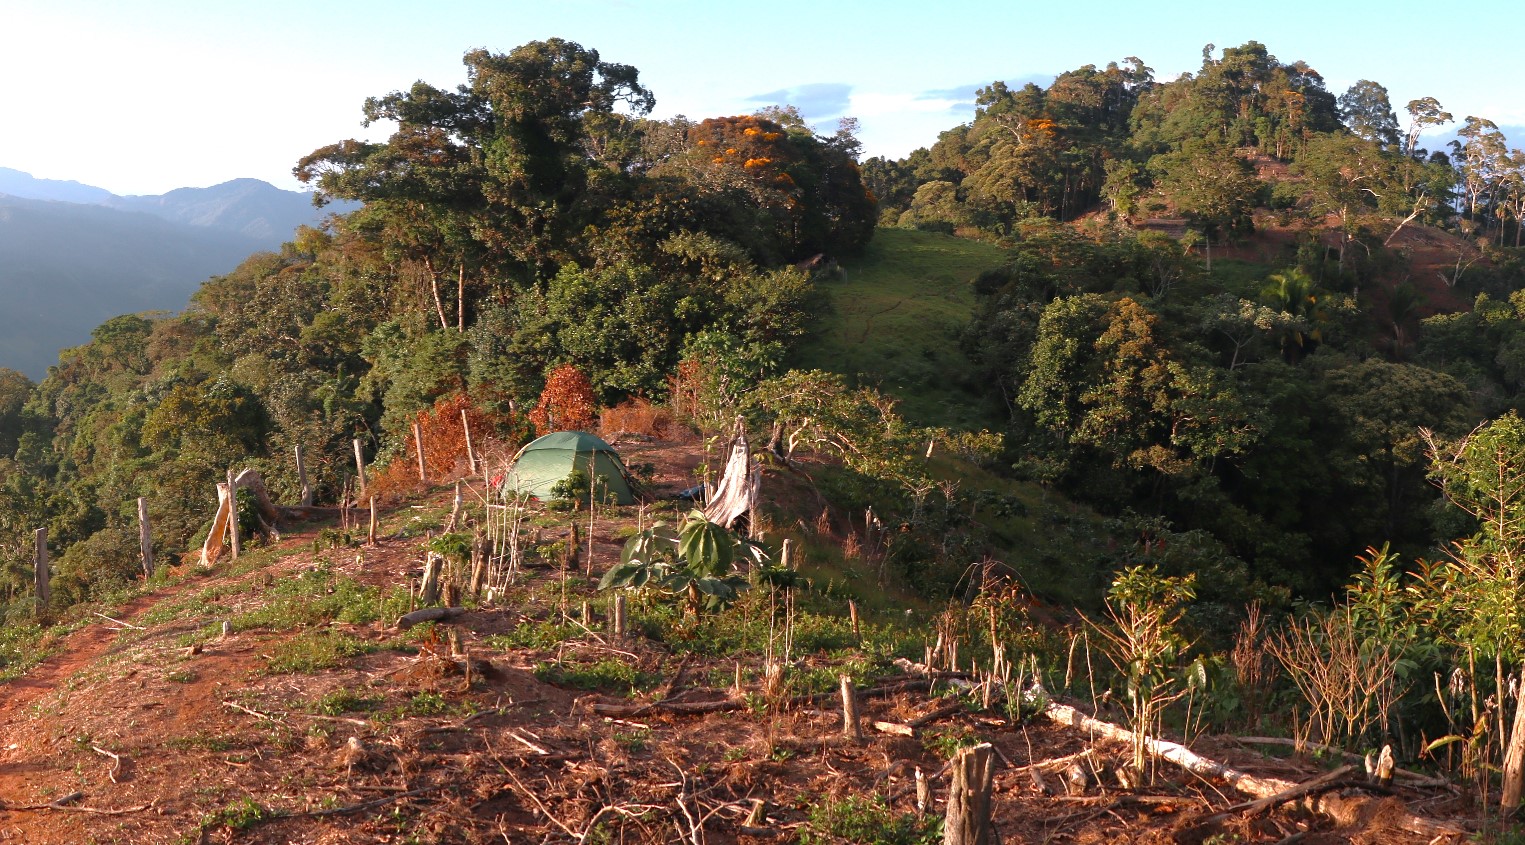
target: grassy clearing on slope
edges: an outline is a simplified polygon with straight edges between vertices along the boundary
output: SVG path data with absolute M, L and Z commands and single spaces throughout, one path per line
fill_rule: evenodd
M 816 334 L 801 347 L 796 365 L 841 373 L 857 384 L 875 386 L 901 400 L 900 412 L 914 424 L 980 429 L 995 425 L 988 400 L 971 391 L 969 365 L 957 342 L 977 304 L 970 282 L 981 272 L 1001 264 L 1006 253 L 993 245 L 932 233 L 898 229 L 879 229 L 864 256 L 843 263 L 843 278 L 827 281 L 821 286 L 832 307 L 819 318 Z

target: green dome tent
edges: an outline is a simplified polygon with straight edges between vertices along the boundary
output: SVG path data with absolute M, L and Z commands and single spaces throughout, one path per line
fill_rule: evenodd
M 625 505 L 634 503 L 628 472 L 615 450 L 598 436 L 578 431 L 562 431 L 545 435 L 531 442 L 520 450 L 506 481 L 509 488 L 530 494 L 542 500 L 556 499 L 551 489 L 576 471 L 588 474 L 591 462 L 592 476 L 616 503 Z

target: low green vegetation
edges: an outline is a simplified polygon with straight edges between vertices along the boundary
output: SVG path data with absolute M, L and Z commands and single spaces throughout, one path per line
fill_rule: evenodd
M 534 674 L 541 681 L 563 687 L 585 690 L 595 690 L 630 696 L 652 689 L 662 681 L 662 677 L 655 673 L 640 671 L 626 660 L 615 658 L 607 658 L 587 663 L 561 662 L 546 662 L 535 665 Z
M 387 593 L 378 588 L 364 585 L 349 577 L 336 575 L 328 566 L 321 564 L 292 578 L 279 580 L 264 591 L 266 599 L 258 608 L 233 616 L 229 623 L 234 631 L 258 628 L 290 630 L 332 622 L 360 625 L 383 619 L 390 621 L 408 610 L 408 596 L 398 587 Z
M 272 647 L 265 662 L 265 671 L 272 674 L 317 672 L 346 665 L 351 658 L 381 650 L 383 646 L 377 643 L 357 638 L 339 631 L 323 630 L 306 630 Z
M 845 841 L 867 845 L 934 845 L 942 841 L 942 818 L 935 816 L 922 816 L 892 810 L 879 798 L 850 797 L 839 800 L 823 799 L 811 807 L 808 824 L 800 830 L 798 841 L 801 845 L 823 845 Z

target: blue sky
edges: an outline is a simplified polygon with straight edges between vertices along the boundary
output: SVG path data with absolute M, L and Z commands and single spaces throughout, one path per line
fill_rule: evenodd
M 656 117 L 742 114 L 781 100 L 796 105 L 824 132 L 843 114 L 858 117 L 866 154 L 896 157 L 933 142 L 939 132 L 972 118 L 972 90 L 997 79 L 1043 81 L 1064 70 L 1138 56 L 1163 80 L 1199 68 L 1203 45 L 1233 46 L 1257 39 L 1283 62 L 1304 59 L 1320 72 L 1335 95 L 1363 77 L 1385 84 L 1402 122 L 1404 102 L 1433 95 L 1459 119 L 1472 113 L 1511 128 L 1525 125 L 1525 92 L 1512 68 L 1514 42 L 1525 29 L 1525 4 L 1470 3 L 1465 13 L 1404 0 L 1273 4 L 1092 2 L 851 2 L 778 0 L 746 4 L 691 0 L 494 0 L 426 3 L 286 0 L 0 0 L 0 164 L 45 178 L 78 180 L 124 194 L 156 193 L 250 176 L 294 189 L 290 169 L 301 155 L 338 139 L 368 136 L 359 124 L 363 98 L 406 87 L 418 79 L 451 89 L 465 80 L 460 56 L 476 46 L 503 53 L 527 41 L 558 36 L 597 49 L 604 60 L 634 65 L 657 98 Z

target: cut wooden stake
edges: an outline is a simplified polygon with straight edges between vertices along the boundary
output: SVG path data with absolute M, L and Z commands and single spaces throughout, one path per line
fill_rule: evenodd
M 375 496 L 369 497 L 369 521 L 367 538 L 368 544 L 374 546 L 377 542 L 378 517 Z
M 152 536 L 149 518 L 148 506 L 146 497 L 138 497 L 137 502 L 138 517 L 140 525 L 140 549 L 142 570 L 146 579 L 152 577 L 154 569 L 154 562 L 152 548 Z
M 34 578 L 35 592 L 39 605 L 39 611 L 46 608 L 50 601 L 51 593 L 50 572 L 47 545 L 47 528 L 39 528 L 34 531 Z
M 626 598 L 623 593 L 617 593 L 614 598 L 614 606 L 612 620 L 612 635 L 617 639 L 622 639 L 627 635 Z
M 421 428 L 418 422 L 414 421 L 412 425 L 412 429 L 417 457 L 418 472 L 420 481 L 427 481 L 426 469 L 423 443 L 421 433 Z
M 241 540 L 239 532 L 237 500 L 237 487 L 233 472 L 230 468 L 227 472 L 227 487 L 229 515 L 227 526 L 231 558 L 236 561 L 241 554 Z
M 915 800 L 917 814 L 925 815 L 931 807 L 931 797 L 929 780 L 919 765 L 914 772 L 915 791 L 916 795 Z
M 468 472 L 475 473 L 477 465 L 477 462 L 472 439 L 467 409 L 463 408 L 461 414 L 464 435 L 468 461 Z
M 860 621 L 857 607 L 854 600 L 849 599 L 848 604 L 849 614 L 852 628 L 855 639 L 861 639 Z
M 463 502 L 461 481 L 456 481 L 454 490 L 452 510 L 445 531 L 452 532 L 456 530 L 460 517 Z

